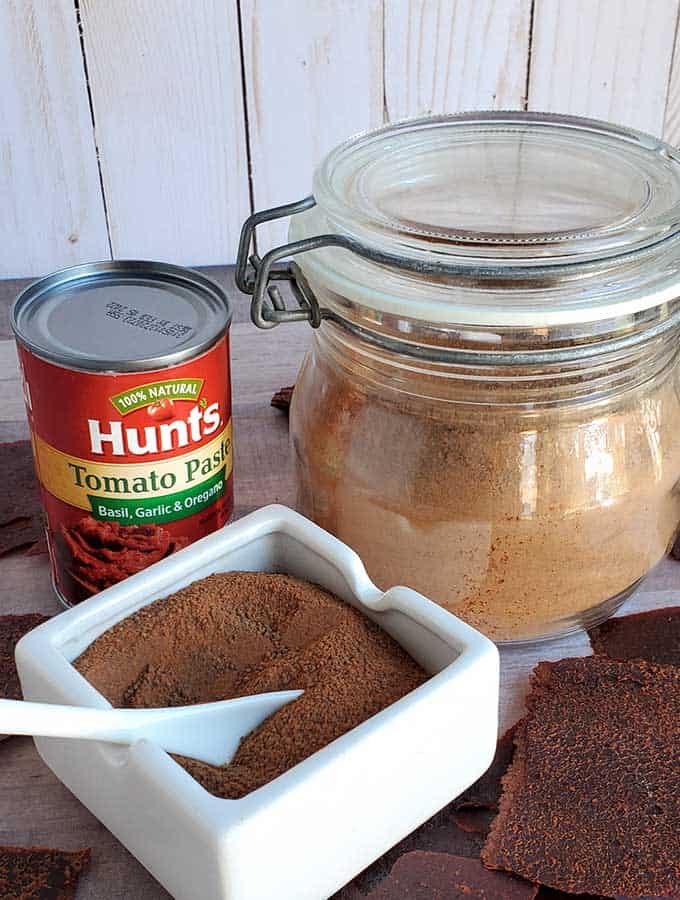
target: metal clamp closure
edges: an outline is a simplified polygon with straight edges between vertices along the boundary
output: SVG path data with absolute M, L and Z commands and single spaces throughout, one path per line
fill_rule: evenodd
M 252 295 L 251 318 L 255 325 L 266 330 L 284 322 L 307 320 L 315 328 L 319 326 L 326 312 L 320 308 L 317 300 L 295 262 L 278 263 L 282 259 L 335 243 L 332 235 L 322 235 L 284 245 L 273 249 L 261 257 L 256 253 L 250 253 L 257 225 L 304 211 L 316 205 L 314 197 L 310 196 L 303 200 L 254 213 L 245 222 L 241 231 L 236 268 L 236 284 L 242 292 Z M 288 281 L 298 305 L 298 309 L 288 309 L 276 281 Z
M 438 346 L 423 346 L 385 335 L 378 335 L 343 319 L 334 311 L 321 307 L 296 262 L 278 263 L 282 259 L 325 247 L 340 247 L 375 262 L 426 274 L 451 272 L 476 277 L 498 274 L 500 270 L 493 266 L 472 266 L 463 270 L 458 266 L 447 266 L 437 262 L 425 261 L 414 263 L 362 245 L 357 241 L 343 235 L 323 234 L 287 244 L 270 251 L 261 258 L 255 253 L 249 255 L 257 225 L 311 209 L 317 203 L 312 195 L 300 201 L 254 213 L 245 222 L 241 232 L 236 269 L 236 284 L 242 292 L 252 295 L 251 318 L 255 325 L 263 329 L 269 329 L 288 321 L 308 321 L 316 329 L 325 318 L 334 321 L 369 344 L 414 358 L 465 365 L 498 365 L 525 366 L 564 363 L 631 348 L 652 339 L 659 338 L 680 325 L 680 308 L 674 310 L 663 320 L 644 330 L 590 344 L 520 352 L 503 350 L 462 350 L 456 347 Z M 288 281 L 299 306 L 295 310 L 287 308 L 276 281 Z M 515 269 L 512 273 L 501 273 L 508 277 L 527 277 L 550 271 L 551 266 Z M 562 270 L 572 268 L 578 264 L 562 264 Z
M 414 260 L 366 246 L 346 235 L 327 233 L 289 243 L 271 250 L 262 257 L 250 252 L 257 226 L 263 223 L 303 212 L 315 206 L 316 202 L 312 195 L 300 201 L 253 213 L 245 222 L 241 231 L 236 268 L 236 284 L 243 293 L 252 295 L 251 319 L 259 328 L 268 329 L 284 322 L 306 320 L 316 329 L 323 319 L 339 317 L 330 310 L 320 307 L 318 301 L 299 267 L 292 261 L 280 264 L 279 260 L 326 247 L 335 247 L 345 249 L 373 262 L 422 275 L 435 275 L 450 274 L 474 279 L 484 276 L 498 277 L 502 272 L 496 265 L 471 265 L 461 266 L 460 262 L 448 263 L 432 259 Z M 288 309 L 275 281 L 288 281 L 298 305 L 297 309 Z M 516 269 L 513 277 L 532 275 L 538 270 Z
M 257 226 L 263 223 L 303 212 L 316 205 L 315 197 L 309 196 L 303 200 L 254 213 L 244 223 L 240 237 L 236 269 L 236 282 L 240 291 L 252 295 L 251 319 L 259 328 L 268 329 L 284 322 L 307 320 L 316 329 L 325 318 L 338 318 L 330 310 L 320 307 L 318 301 L 300 269 L 293 261 L 279 264 L 279 260 L 326 247 L 342 248 L 376 262 L 422 272 L 441 272 L 441 266 L 426 263 L 411 264 L 401 258 L 366 247 L 356 240 L 340 234 L 323 234 L 289 243 L 271 250 L 262 257 L 250 252 Z M 298 305 L 298 309 L 288 309 L 275 281 L 288 281 Z

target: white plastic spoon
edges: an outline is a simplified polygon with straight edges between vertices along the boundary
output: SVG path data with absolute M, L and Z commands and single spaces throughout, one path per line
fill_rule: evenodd
M 229 761 L 243 738 L 269 716 L 291 701 L 296 699 L 304 692 L 297 690 L 261 694 L 217 702 L 180 707 L 145 709 L 98 709 L 0 699 L 0 732 L 7 734 L 94 740 L 120 744 L 131 744 L 141 739 L 154 741 L 167 751 L 215 765 L 222 765 Z

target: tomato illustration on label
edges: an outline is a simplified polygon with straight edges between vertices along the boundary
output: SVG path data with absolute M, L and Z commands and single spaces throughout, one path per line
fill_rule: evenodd
M 153 419 L 161 421 L 171 419 L 175 417 L 174 401 L 168 398 L 163 398 L 162 400 L 150 404 L 147 408 L 147 414 Z

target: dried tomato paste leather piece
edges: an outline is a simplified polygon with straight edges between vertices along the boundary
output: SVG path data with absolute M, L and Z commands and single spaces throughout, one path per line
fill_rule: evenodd
M 502 791 L 502 779 L 514 755 L 514 737 L 515 725 L 505 732 L 498 742 L 495 756 L 489 768 L 477 781 L 454 801 L 454 805 L 459 808 L 470 807 L 480 807 L 497 811 Z
M 164 528 L 154 525 L 122 526 L 117 523 L 98 521 L 87 515 L 72 527 L 62 527 L 62 533 L 71 556 L 69 571 L 74 578 L 90 591 L 102 590 L 112 585 L 158 561 L 183 546 L 183 542 L 172 537 Z
M 676 538 L 672 546 L 670 551 L 670 555 L 675 559 L 680 560 L 680 533 Z
M 661 609 L 610 619 L 589 631 L 589 636 L 595 653 L 619 660 L 640 659 L 655 663 L 680 666 L 680 606 Z
M 562 891 L 552 889 L 541 885 L 538 892 L 536 900 L 609 900 L 609 898 L 602 897 L 601 895 L 583 894 L 576 895 L 566 893 Z M 653 898 L 647 898 L 647 900 L 653 900 Z
M 458 827 L 468 832 L 481 835 L 486 837 L 490 831 L 491 825 L 496 814 L 495 810 L 483 807 L 464 806 L 456 809 L 454 815 L 454 819 Z
M 0 556 L 18 549 L 38 545 L 44 538 L 44 532 L 39 487 L 36 479 L 30 440 L 13 442 L 0 443 L 0 466 L 4 476 L 0 488 Z
M 277 391 L 272 397 L 271 402 L 271 406 L 287 413 L 289 412 L 295 385 L 287 387 L 284 387 Z
M 557 890 L 540 885 L 536 900 L 611 900 L 613 899 L 601 895 L 589 894 L 580 894 L 576 895 Z M 648 895 L 636 898 L 636 900 L 680 900 L 680 895 L 675 895 L 672 897 L 653 897 Z M 612 900 L 632 900 L 630 898 L 619 896 Z
M 397 861 L 389 875 L 382 884 L 368 895 L 369 900 L 433 900 L 438 897 L 447 900 L 532 900 L 537 896 L 538 886 L 504 873 L 494 872 L 485 868 L 479 860 L 456 856 L 445 853 L 414 851 L 403 856 Z
M 31 444 L 29 440 L 0 443 L 0 461 L 4 477 L 0 486 L 0 524 L 4 525 L 17 519 L 25 518 L 29 512 L 40 510 L 39 489 L 35 474 Z
M 22 550 L 27 554 L 33 555 L 37 552 L 46 552 L 46 544 L 44 540 L 43 528 L 41 519 L 38 516 L 16 519 L 6 525 L 0 525 L 0 557 L 12 552 Z
M 456 856 L 478 859 L 485 842 L 485 835 L 461 829 L 456 821 L 455 802 L 449 804 L 415 831 L 406 837 L 368 867 L 336 895 L 336 900 L 353 900 L 358 890 L 364 895 L 381 883 L 388 875 L 396 861 L 407 853 L 417 850 L 452 854 Z
M 0 616 L 0 697 L 12 699 L 22 699 L 21 688 L 15 664 L 14 652 L 16 645 L 21 638 L 34 628 L 46 621 L 50 617 L 37 613 Z
M 4 900 L 71 900 L 75 897 L 80 877 L 90 861 L 91 849 L 71 851 L 43 848 L 0 847 L 0 897 Z
M 638 661 L 620 662 L 598 656 L 540 663 L 534 673 L 531 691 L 527 700 L 528 715 L 517 728 L 515 757 L 503 781 L 504 794 L 481 858 L 488 867 L 506 870 L 568 893 L 588 893 L 609 896 L 672 896 L 680 893 L 680 669 Z

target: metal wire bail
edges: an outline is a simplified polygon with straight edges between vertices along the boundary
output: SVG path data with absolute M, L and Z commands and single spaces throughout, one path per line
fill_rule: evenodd
M 645 341 L 658 338 L 680 325 L 680 308 L 674 310 L 660 322 L 642 331 L 600 341 L 595 345 L 588 344 L 514 352 L 499 350 L 469 350 L 444 346 L 423 346 L 391 336 L 379 335 L 345 319 L 332 310 L 320 306 L 303 273 L 294 261 L 279 263 L 282 259 L 326 247 L 337 247 L 348 250 L 374 262 L 425 274 L 453 273 L 475 278 L 503 275 L 510 278 L 527 278 L 550 272 L 556 268 L 566 271 L 588 264 L 562 263 L 558 266 L 518 267 L 504 273 L 497 265 L 473 265 L 462 268 L 458 262 L 450 265 L 429 261 L 410 262 L 394 255 L 363 246 L 356 240 L 340 234 L 323 234 L 289 243 L 273 249 L 261 257 L 251 250 L 257 225 L 306 211 L 316 205 L 315 197 L 309 196 L 300 201 L 253 213 L 245 222 L 241 231 L 235 276 L 238 289 L 251 296 L 251 318 L 256 327 L 270 329 L 284 322 L 307 321 L 317 329 L 323 320 L 331 320 L 371 345 L 417 359 L 466 365 L 499 365 L 522 366 L 564 363 L 634 347 Z M 289 281 L 298 308 L 288 309 L 276 281 Z M 617 255 L 618 260 L 634 257 L 638 250 Z
M 329 243 L 325 238 L 334 236 L 320 236 L 286 244 L 271 250 L 262 257 L 251 251 L 258 225 L 304 211 L 316 205 L 314 197 L 309 196 L 300 201 L 253 213 L 244 223 L 240 237 L 236 269 L 236 284 L 242 292 L 252 295 L 251 310 L 251 319 L 258 328 L 268 329 L 284 322 L 307 320 L 315 328 L 320 325 L 323 315 L 317 300 L 300 270 L 294 262 L 278 263 L 281 259 L 324 246 Z M 287 281 L 298 304 L 298 309 L 288 309 L 276 281 Z

